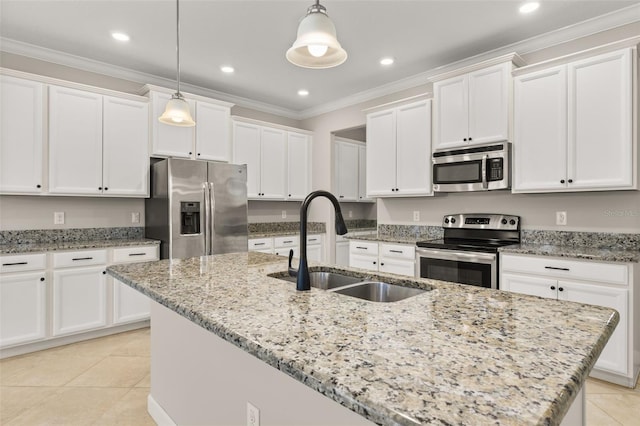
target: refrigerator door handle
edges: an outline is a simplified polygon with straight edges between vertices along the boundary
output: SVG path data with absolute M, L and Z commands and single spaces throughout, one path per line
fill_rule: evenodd
M 213 241 L 212 241 L 214 234 L 214 222 L 215 202 L 215 198 L 214 183 L 209 181 L 209 234 L 207 240 L 210 250 L 209 254 L 213 254 Z
M 211 255 L 210 229 L 211 211 L 210 207 L 209 186 L 208 182 L 203 183 L 204 203 L 204 228 L 205 250 L 205 255 Z

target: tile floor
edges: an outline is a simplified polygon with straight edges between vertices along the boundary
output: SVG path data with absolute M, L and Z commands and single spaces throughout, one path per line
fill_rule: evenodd
M 149 329 L 146 328 L 11 358 L 0 361 L 0 424 L 8 426 L 27 425 L 59 425 L 142 426 L 155 424 L 146 411 L 146 400 L 150 385 L 149 371 L 150 352 Z M 640 426 L 640 384 L 633 390 L 593 379 L 587 381 L 587 426 Z

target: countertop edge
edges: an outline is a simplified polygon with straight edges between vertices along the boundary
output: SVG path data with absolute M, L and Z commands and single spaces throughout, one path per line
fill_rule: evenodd
M 20 244 L 20 243 L 0 245 L 0 255 L 10 255 L 26 253 L 34 253 L 60 251 L 109 248 L 123 246 L 123 247 L 130 246 L 159 245 L 161 241 L 150 239 L 109 239 L 111 240 L 70 241 L 39 243 L 30 243 Z

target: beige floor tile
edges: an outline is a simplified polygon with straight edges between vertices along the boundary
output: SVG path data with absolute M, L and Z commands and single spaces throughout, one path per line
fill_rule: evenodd
M 27 410 L 7 423 L 6 426 L 16 426 L 61 425 L 87 425 L 91 424 L 101 417 L 104 413 L 126 394 L 130 390 L 122 388 L 74 388 L 68 387 L 62 389 L 56 394 L 37 406 Z
M 4 386 L 63 386 L 89 369 L 101 361 L 104 357 L 68 356 L 54 356 L 48 354 L 44 351 L 32 354 L 0 360 L 0 383 Z
M 586 426 L 620 426 L 620 424 L 612 418 L 606 413 L 597 406 L 588 400 L 586 403 Z
M 151 383 L 150 374 L 147 374 L 142 380 L 135 385 L 136 388 L 149 388 L 151 387 Z
M 611 417 L 621 424 L 627 426 L 640 426 L 640 394 L 625 393 L 623 394 L 605 394 L 595 395 L 589 398 L 589 401 L 595 405 Z
M 120 333 L 103 337 L 53 348 L 43 351 L 43 353 L 54 355 L 93 356 L 98 356 L 105 357 L 110 355 L 117 351 L 122 347 L 131 344 L 132 342 L 149 340 L 148 328 L 140 330 L 136 330 L 129 332 Z
M 109 387 L 132 387 L 141 381 L 150 371 L 150 358 L 146 357 L 131 357 L 109 356 L 101 361 L 73 380 L 67 386 Z
M 147 398 L 149 389 L 132 389 L 118 401 L 100 418 L 94 424 L 94 426 L 123 426 L 127 425 L 134 426 L 155 426 L 155 423 L 147 411 Z
M 143 334 L 130 337 L 128 342 L 120 346 L 111 353 L 111 355 L 120 356 L 141 356 L 150 357 L 150 339 L 148 334 Z
M 5 424 L 9 421 L 27 410 L 40 404 L 48 398 L 54 395 L 59 391 L 60 387 L 10 387 L 2 386 L 0 389 L 0 424 Z

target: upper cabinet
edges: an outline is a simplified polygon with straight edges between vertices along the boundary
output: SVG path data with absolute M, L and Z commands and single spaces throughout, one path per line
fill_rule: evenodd
M 45 133 L 43 127 L 45 112 L 45 106 L 43 102 L 45 87 L 43 83 L 2 75 L 0 80 L 0 193 L 9 194 L 13 193 L 34 194 L 41 193 L 45 187 L 45 183 L 43 179 L 43 150 Z
M 367 195 L 371 197 L 404 197 L 432 195 L 431 172 L 431 100 L 424 100 L 367 114 L 367 149 L 366 153 L 367 175 L 366 185 Z
M 301 201 L 307 196 L 311 189 L 311 157 L 311 152 L 312 148 L 310 135 L 296 132 L 287 132 L 287 195 L 287 199 Z
M 334 191 L 339 201 L 348 201 L 353 202 L 358 201 L 359 191 L 359 143 L 346 139 L 335 138 L 335 181 L 336 183 Z
M 152 133 L 151 140 L 151 156 L 172 157 L 229 162 L 231 157 L 230 125 L 230 109 L 233 104 L 193 95 L 185 94 L 185 98 L 190 106 L 190 111 L 196 123 L 196 127 L 179 127 L 169 125 L 159 122 L 158 118 L 164 112 L 167 102 L 171 99 L 172 91 L 159 87 L 147 85 L 142 92 L 148 94 L 152 111 L 150 116 Z
M 434 112 L 433 116 L 434 138 L 433 150 L 438 150 L 510 140 L 509 132 L 511 96 L 511 73 L 513 66 L 512 60 L 520 63 L 518 56 L 509 55 L 509 61 L 504 62 L 505 58 L 498 58 L 501 63 L 483 67 L 481 64 L 474 66 L 472 71 L 466 73 L 462 70 L 432 79 L 434 91 Z
M 637 143 L 633 137 L 634 94 L 633 64 L 637 61 L 635 48 L 627 48 L 531 72 L 524 68 L 515 79 L 515 98 L 514 179 L 513 192 L 541 192 L 631 189 L 638 188 L 635 174 L 636 162 L 634 155 Z

